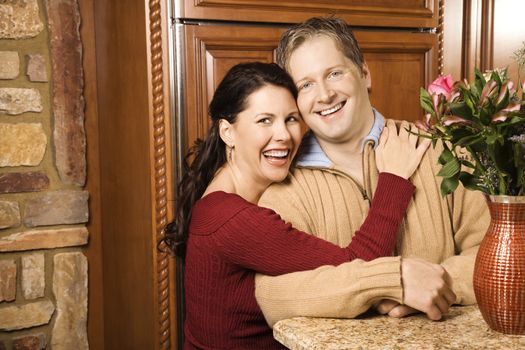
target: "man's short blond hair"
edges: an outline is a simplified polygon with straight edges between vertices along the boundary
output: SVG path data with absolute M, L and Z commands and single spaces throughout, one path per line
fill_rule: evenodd
M 307 40 L 319 36 L 325 36 L 331 38 L 344 55 L 349 59 L 362 71 L 364 60 L 361 50 L 350 26 L 344 20 L 334 17 L 313 17 L 288 29 L 281 37 L 276 53 L 277 55 L 277 63 L 288 72 L 290 71 L 289 62 L 292 53 Z

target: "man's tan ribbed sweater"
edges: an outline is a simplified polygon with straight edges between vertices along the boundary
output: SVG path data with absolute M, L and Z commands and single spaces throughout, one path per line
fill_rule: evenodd
M 461 186 L 452 194 L 443 199 L 440 195 L 441 178 L 437 177 L 439 150 L 430 147 L 423 158 L 419 168 L 411 178 L 416 190 L 400 230 L 395 254 L 404 257 L 418 257 L 434 263 L 441 263 L 451 277 L 458 304 L 474 304 L 475 300 L 472 284 L 473 268 L 478 247 L 487 229 L 490 217 L 483 195 L 479 192 L 467 191 Z M 256 298 L 270 326 L 282 319 L 299 316 L 336 317 L 352 318 L 364 312 L 378 300 L 386 298 L 399 302 L 403 300 L 400 270 L 400 256 L 382 258 L 369 262 L 358 260 L 338 266 L 325 266 L 314 270 L 273 277 L 258 275 L 256 279 Z M 347 245 L 366 217 L 377 183 L 378 175 L 372 143 L 368 142 L 363 152 L 364 188 L 337 167 L 327 168 L 296 168 L 285 182 L 271 186 L 264 194 L 259 204 L 273 209 L 295 227 L 342 246 Z

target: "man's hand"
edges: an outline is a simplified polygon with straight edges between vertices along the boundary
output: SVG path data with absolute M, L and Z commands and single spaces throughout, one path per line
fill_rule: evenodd
M 416 310 L 422 311 L 432 320 L 440 320 L 443 314 L 447 313 L 449 308 L 456 300 L 456 296 L 451 287 L 450 279 L 445 269 L 440 265 L 431 263 L 418 259 L 407 258 L 402 260 L 401 267 L 401 273 L 404 295 L 404 305 Z M 389 312 L 398 315 L 403 315 L 413 310 L 404 307 L 396 310 L 394 306 Z
M 387 314 L 392 317 L 401 318 L 415 313 L 419 313 L 420 311 L 410 307 L 406 305 L 399 304 L 398 302 L 391 300 L 385 299 L 375 306 L 377 310 L 380 314 Z

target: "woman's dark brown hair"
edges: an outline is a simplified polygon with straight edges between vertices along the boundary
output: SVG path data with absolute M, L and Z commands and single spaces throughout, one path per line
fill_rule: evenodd
M 226 147 L 219 134 L 219 120 L 224 119 L 233 124 L 236 120 L 238 114 L 247 108 L 247 101 L 249 96 L 266 85 L 272 85 L 285 88 L 297 99 L 297 90 L 292 80 L 287 73 L 276 64 L 272 63 L 251 62 L 236 65 L 229 70 L 217 88 L 209 107 L 209 115 L 212 121 L 207 137 L 203 140 L 198 139 L 188 152 L 183 163 L 183 176 L 177 187 L 177 206 L 174 221 L 168 224 L 165 229 L 165 236 L 161 241 L 167 244 L 170 251 L 180 257 L 185 257 L 186 244 L 193 205 L 200 199 L 217 171 L 226 163 Z M 187 162 L 193 157 L 191 165 Z

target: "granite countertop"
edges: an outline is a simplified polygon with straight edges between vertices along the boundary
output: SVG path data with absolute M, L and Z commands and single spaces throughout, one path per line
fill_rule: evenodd
M 442 321 L 435 322 L 428 319 L 421 314 L 399 319 L 378 315 L 356 319 L 339 319 L 300 317 L 280 321 L 275 324 L 273 332 L 274 338 L 292 350 L 321 349 L 418 349 L 525 349 L 525 336 L 507 335 L 491 330 L 484 321 L 477 306 L 453 307 Z

